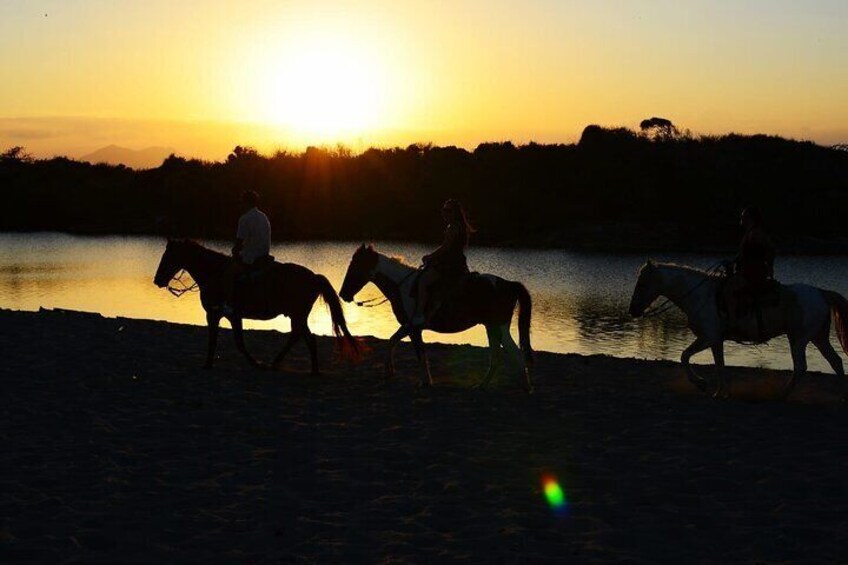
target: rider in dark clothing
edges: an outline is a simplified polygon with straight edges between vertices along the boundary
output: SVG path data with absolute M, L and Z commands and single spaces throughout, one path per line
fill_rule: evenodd
M 429 296 L 434 285 L 437 281 L 442 289 L 454 283 L 465 274 L 469 272 L 464 251 L 468 243 L 469 234 L 474 231 L 468 222 L 462 205 L 456 200 L 450 199 L 444 203 L 442 210 L 442 217 L 446 224 L 443 243 L 436 251 L 423 257 L 424 269 L 418 281 L 418 294 L 415 314 L 412 320 L 413 325 L 422 326 L 426 323 L 438 307 L 438 301 Z
M 734 273 L 726 282 L 724 292 L 729 326 L 733 327 L 737 319 L 740 299 L 756 296 L 764 291 L 769 280 L 773 278 L 773 274 L 775 255 L 775 249 L 772 241 L 762 228 L 761 216 L 757 210 L 749 207 L 742 212 L 741 223 L 745 232 L 741 241 L 739 251 L 734 263 Z

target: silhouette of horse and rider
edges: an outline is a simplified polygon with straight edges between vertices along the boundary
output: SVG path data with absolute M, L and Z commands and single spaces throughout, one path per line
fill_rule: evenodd
M 652 312 L 647 309 L 661 296 L 684 312 L 690 329 L 697 338 L 682 352 L 681 361 L 690 380 L 702 390 L 707 391 L 708 383 L 691 368 L 690 359 L 696 353 L 711 348 L 716 368 L 717 380 L 713 396 L 725 398 L 730 396 L 730 381 L 724 372 L 724 341 L 731 341 L 749 344 L 760 344 L 780 335 L 788 335 L 794 370 L 784 385 L 784 396 L 788 396 L 807 369 L 806 346 L 812 342 L 841 379 L 844 399 L 846 395 L 843 363 L 830 342 L 831 318 L 835 326 L 838 340 L 844 352 L 848 353 L 848 301 L 838 293 L 802 284 L 782 285 L 773 279 L 775 254 L 773 243 L 763 229 L 761 216 L 755 208 L 745 208 L 740 221 L 744 231 L 737 258 L 725 266 L 724 272 L 702 271 L 679 265 L 658 263 L 648 260 L 640 269 L 630 304 L 630 314 L 637 317 L 665 310 L 665 305 Z
M 441 213 L 445 222 L 444 243 L 435 251 L 423 258 L 424 268 L 414 268 L 380 254 L 370 246 L 363 245 L 354 253 L 340 294 L 348 302 L 367 282 L 374 282 L 391 303 L 400 327 L 390 340 L 384 373 L 389 377 L 394 375 L 393 350 L 402 338 L 410 335 L 422 365 L 421 386 L 429 386 L 433 383 L 421 331 L 426 329 L 446 333 L 460 332 L 479 324 L 485 325 L 491 351 L 489 369 L 479 386 L 485 386 L 491 380 L 503 349 L 511 357 L 515 373 L 527 391 L 533 391 L 528 367 L 533 364 L 530 331 L 532 303 L 529 293 L 522 284 L 491 275 L 469 273 L 464 252 L 472 229 L 459 201 L 447 200 Z M 205 369 L 213 366 L 219 325 L 222 318 L 230 320 L 237 348 L 254 367 L 265 367 L 248 353 L 243 340 L 243 319 L 271 319 L 282 314 L 292 319 L 292 333 L 270 367 L 278 367 L 292 346 L 304 338 L 310 352 L 313 373 L 318 373 L 317 349 L 314 336 L 308 327 L 307 319 L 317 297 L 321 296 L 329 306 L 334 330 L 345 356 L 356 358 L 361 348 L 349 331 L 338 297 L 326 277 L 296 264 L 276 262 L 269 254 L 271 231 L 267 216 L 259 209 L 257 193 L 246 191 L 242 198 L 244 212 L 240 219 L 231 258 L 187 240 L 169 240 L 154 279 L 157 285 L 180 295 L 186 290 L 170 285 L 180 284 L 182 271 L 187 272 L 195 282 L 206 314 L 209 334 Z M 517 304 L 519 308 L 519 348 L 510 335 L 510 324 Z
M 247 352 L 243 338 L 243 318 L 268 320 L 282 314 L 292 319 L 292 333 L 270 366 L 277 368 L 293 345 L 303 339 L 309 349 L 313 374 L 319 371 L 315 337 L 308 327 L 307 317 L 319 295 L 329 306 L 334 333 L 345 357 L 358 358 L 361 347 L 349 330 L 338 297 L 349 303 L 366 284 L 373 282 L 390 303 L 399 327 L 389 340 L 384 368 L 386 379 L 394 376 L 393 350 L 404 337 L 410 337 L 421 365 L 421 386 L 431 386 L 432 380 L 422 330 L 444 333 L 460 332 L 482 323 L 486 329 L 490 353 L 489 369 L 478 386 L 488 385 L 504 350 L 508 355 L 515 375 L 529 393 L 533 388 L 530 372 L 533 362 L 530 334 L 532 301 L 525 285 L 489 274 L 471 273 L 464 252 L 473 229 L 460 202 L 449 198 L 442 207 L 444 231 L 442 246 L 424 257 L 419 268 L 378 252 L 373 246 L 362 244 L 353 254 L 338 296 L 326 277 L 296 264 L 276 262 L 270 254 L 271 228 L 267 216 L 259 209 L 257 193 L 247 190 L 242 197 L 244 212 L 239 220 L 232 258 L 187 240 L 169 240 L 153 282 L 179 295 L 187 289 L 175 287 L 183 270 L 195 280 L 207 318 L 209 337 L 205 368 L 213 365 L 220 319 L 229 319 L 237 348 L 253 366 L 265 367 Z M 842 348 L 848 354 L 848 301 L 837 293 L 804 285 L 782 285 L 773 280 L 775 247 L 763 228 L 762 216 L 755 208 L 746 208 L 740 216 L 744 234 L 735 260 L 725 263 L 723 271 L 702 271 L 682 266 L 647 261 L 640 270 L 629 308 L 634 317 L 659 313 L 672 304 L 684 311 L 696 339 L 680 357 L 689 379 L 702 390 L 708 391 L 708 383 L 693 370 L 689 362 L 694 354 L 711 348 L 717 370 L 716 398 L 730 396 L 730 383 L 724 374 L 723 342 L 762 343 L 785 333 L 789 338 L 794 370 L 785 387 L 786 396 L 806 369 L 805 346 L 812 341 L 839 376 L 845 377 L 842 362 L 829 340 L 831 316 Z M 519 346 L 509 332 L 516 305 L 518 309 Z M 668 305 L 648 310 L 659 297 L 666 297 Z

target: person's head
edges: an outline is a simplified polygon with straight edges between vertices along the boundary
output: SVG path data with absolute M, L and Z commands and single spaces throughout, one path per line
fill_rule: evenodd
M 241 203 L 245 209 L 249 209 L 258 206 L 259 202 L 259 197 L 258 193 L 252 190 L 245 190 L 241 196 Z
M 740 222 L 741 225 L 745 231 L 749 231 L 753 229 L 761 226 L 762 219 L 759 211 L 756 207 L 748 206 L 742 212 Z
M 468 233 L 472 233 L 474 231 L 467 219 L 463 206 L 457 199 L 447 199 L 443 205 L 442 210 L 442 217 L 446 223 L 459 225 L 464 228 Z

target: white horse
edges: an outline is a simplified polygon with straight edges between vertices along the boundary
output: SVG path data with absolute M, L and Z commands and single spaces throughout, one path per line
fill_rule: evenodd
M 689 328 L 696 336 L 696 340 L 683 351 L 681 360 L 689 379 L 702 390 L 706 391 L 706 381 L 693 371 L 689 362 L 693 355 L 708 348 L 712 350 L 718 377 L 714 397 L 730 397 L 730 382 L 724 375 L 724 341 L 761 342 L 784 334 L 788 336 L 793 363 L 793 372 L 786 382 L 783 396 L 788 396 L 799 377 L 803 376 L 807 369 L 806 350 L 808 343 L 812 342 L 840 377 L 845 377 L 842 360 L 829 341 L 831 313 L 842 350 L 848 352 L 848 301 L 838 293 L 802 284 L 780 286 L 780 301 L 775 306 L 762 306 L 762 325 L 751 315 L 740 319 L 738 330 L 728 333 L 718 307 L 718 297 L 722 281 L 722 277 L 692 268 L 670 264 L 656 264 L 649 259 L 640 269 L 630 305 L 630 315 L 640 317 L 658 297 L 664 296 L 686 314 Z M 845 379 L 842 378 L 843 396 L 845 401 Z
M 441 333 L 457 333 L 480 324 L 485 325 L 489 342 L 490 360 L 488 371 L 478 387 L 486 386 L 494 374 L 501 349 L 505 350 L 514 359 L 519 378 L 528 392 L 533 390 L 527 366 L 532 364 L 532 349 L 530 344 L 531 298 L 526 288 L 519 282 L 508 281 L 493 275 L 470 276 L 461 283 L 459 289 L 441 305 L 424 328 Z M 343 300 L 351 302 L 359 291 L 369 282 L 373 282 L 389 301 L 400 327 L 390 338 L 385 368 L 386 378 L 394 376 L 393 352 L 398 343 L 406 336 L 410 336 L 422 365 L 421 386 L 431 386 L 432 378 L 420 328 L 412 328 L 408 322 L 416 310 L 417 293 L 411 292 L 421 270 L 379 253 L 371 246 L 362 245 L 354 253 L 344 279 L 340 295 Z M 517 303 L 519 307 L 519 335 L 520 349 L 510 335 L 510 324 Z

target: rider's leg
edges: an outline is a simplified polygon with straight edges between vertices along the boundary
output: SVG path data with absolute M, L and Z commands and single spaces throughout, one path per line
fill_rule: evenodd
M 223 313 L 226 315 L 232 314 L 234 310 L 234 305 L 235 283 L 237 278 L 244 271 L 245 267 L 243 263 L 237 260 L 233 260 L 226 267 L 221 277 L 221 281 L 220 285 L 221 291 L 221 304 Z
M 438 275 L 434 268 L 428 268 L 423 271 L 418 280 L 417 296 L 414 313 L 411 322 L 413 326 L 422 326 L 426 323 L 429 312 L 427 305 L 429 298 L 429 290 Z
M 744 288 L 745 282 L 742 277 L 736 275 L 727 280 L 724 286 L 723 293 L 727 316 L 727 324 L 728 328 L 734 328 L 738 319 L 739 301 L 740 294 Z

